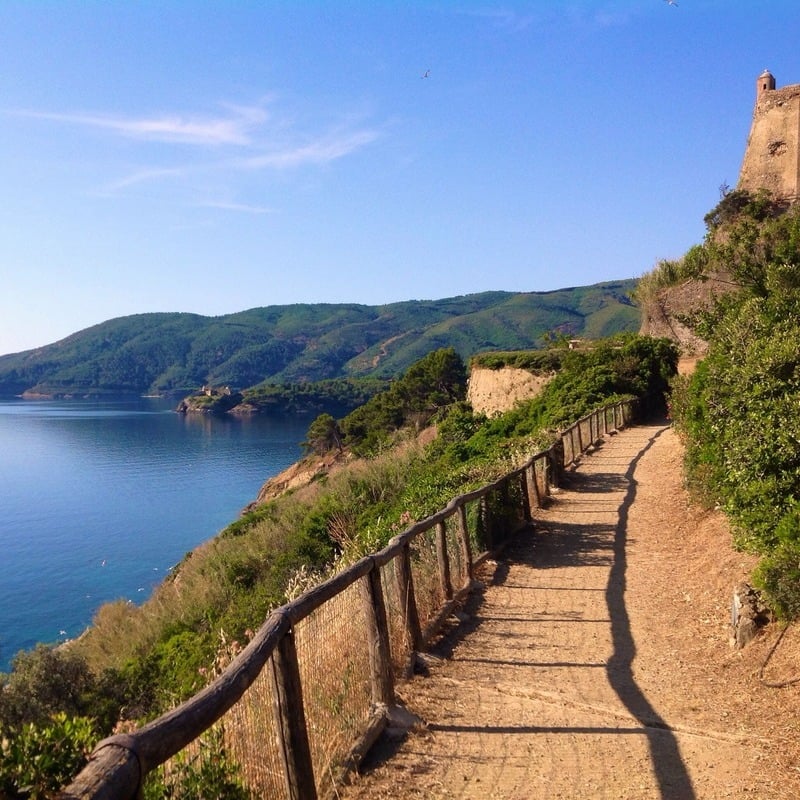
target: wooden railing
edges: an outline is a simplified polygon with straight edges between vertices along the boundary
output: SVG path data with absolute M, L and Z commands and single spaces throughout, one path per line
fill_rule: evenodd
M 384 549 L 363 558 L 330 579 L 271 613 L 260 630 L 217 679 L 183 704 L 131 734 L 115 735 L 99 743 L 82 771 L 59 797 L 134 800 L 147 774 L 187 748 L 215 725 L 227 753 L 235 760 L 246 786 L 256 796 L 308 800 L 330 793 L 341 776 L 354 767 L 385 726 L 395 704 L 395 680 L 405 673 L 471 588 L 475 568 L 521 525 L 530 525 L 534 508 L 541 507 L 563 471 L 604 436 L 628 425 L 634 416 L 634 401 L 624 401 L 593 412 L 565 430 L 550 449 L 533 455 L 525 464 L 495 482 L 455 498 L 444 509 L 397 534 Z

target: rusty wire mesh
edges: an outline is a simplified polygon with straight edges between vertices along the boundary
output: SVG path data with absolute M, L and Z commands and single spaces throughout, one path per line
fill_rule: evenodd
M 467 582 L 469 575 L 468 565 L 465 560 L 464 554 L 459 535 L 458 515 L 454 514 L 447 518 L 445 525 L 445 539 L 449 561 L 451 585 L 454 593 L 460 590 Z
M 412 647 L 404 623 L 404 600 L 398 584 L 395 566 L 395 559 L 380 568 L 382 590 L 386 610 L 392 665 L 395 676 L 402 674 L 405 670 Z
M 365 596 L 361 582 L 357 581 L 313 612 L 294 627 L 295 641 L 303 691 L 305 715 L 316 783 L 321 795 L 323 787 L 330 787 L 340 775 L 343 765 L 367 724 L 371 710 L 371 677 L 366 631 Z
M 192 775 L 207 774 L 211 769 L 218 776 L 223 774 L 233 783 L 240 784 L 251 797 L 288 798 L 277 728 L 274 717 L 271 662 L 269 662 L 242 696 L 213 726 L 174 756 L 148 775 L 146 782 L 152 784 L 163 783 L 169 796 L 181 796 L 181 784 L 192 779 Z M 240 648 L 240 643 L 227 641 L 220 647 L 215 664 L 215 672 L 220 672 L 232 659 Z
M 420 625 L 423 630 L 433 621 L 446 599 L 442 590 L 436 546 L 436 528 L 432 527 L 415 538 L 410 546 L 410 559 L 415 598 Z
M 271 659 L 242 697 L 222 718 L 225 744 L 231 756 L 240 769 L 244 784 L 254 797 L 284 798 L 286 789 L 283 765 L 280 756 L 280 742 L 274 714 L 274 694 L 272 684 L 272 663 Z
M 488 535 L 486 529 L 486 520 L 481 500 L 476 500 L 466 504 L 466 509 L 467 531 L 473 558 L 473 559 L 486 550 L 488 542 Z
M 585 449 L 587 447 L 593 442 L 593 434 L 591 421 L 591 417 L 587 417 L 586 419 L 579 421 L 578 425 L 580 432 L 580 441 Z

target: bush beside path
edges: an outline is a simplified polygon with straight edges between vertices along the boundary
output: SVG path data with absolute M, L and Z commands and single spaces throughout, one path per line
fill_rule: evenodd
M 469 600 L 468 619 L 445 635 L 431 654 L 428 673 L 398 687 L 402 703 L 421 721 L 401 742 L 381 741 L 350 786 L 338 790 L 340 798 L 610 798 L 686 800 L 712 798 L 800 798 L 800 683 L 774 689 L 765 684 L 791 679 L 800 668 L 800 634 L 792 626 L 771 656 L 780 628 L 773 624 L 742 651 L 730 645 L 730 606 L 734 586 L 749 575 L 755 559 L 733 550 L 725 518 L 691 504 L 682 484 L 682 446 L 671 427 L 652 425 L 633 428 L 607 439 L 579 465 L 546 509 L 537 512 L 534 529 L 523 532 L 481 576 L 486 586 Z

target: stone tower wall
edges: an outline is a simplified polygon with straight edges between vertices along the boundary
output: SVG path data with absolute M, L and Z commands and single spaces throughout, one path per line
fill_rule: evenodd
M 800 197 L 800 85 L 787 86 L 780 89 L 764 89 L 763 76 L 760 76 L 757 86 L 757 98 L 750 132 L 737 188 L 753 191 L 768 189 L 775 199 L 796 202 Z

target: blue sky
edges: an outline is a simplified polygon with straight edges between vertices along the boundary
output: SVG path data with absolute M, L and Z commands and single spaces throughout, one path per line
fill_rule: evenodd
M 800 82 L 800 3 L 790 0 L 617 0 L 541 0 L 537 2 L 225 2 L 0 0 L 0 354 L 38 347 L 112 317 L 148 311 L 183 311 L 216 315 L 264 305 L 315 302 L 382 303 L 453 296 L 488 290 L 539 291 L 642 275 L 660 259 L 677 257 L 704 236 L 703 215 L 718 202 L 721 184 L 735 185 L 750 125 L 757 74 L 768 67 L 781 85 Z

